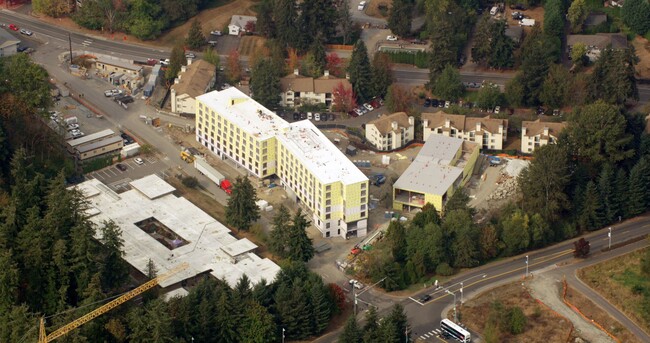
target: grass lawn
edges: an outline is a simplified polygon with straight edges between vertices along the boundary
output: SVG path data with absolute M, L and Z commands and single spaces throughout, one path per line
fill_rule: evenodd
M 617 258 L 606 261 L 596 265 L 581 269 L 578 274 L 581 279 L 591 287 L 598 291 L 601 295 L 632 319 L 646 331 L 650 331 L 650 277 L 643 274 L 640 268 L 640 262 L 642 257 L 649 248 L 645 248 Z

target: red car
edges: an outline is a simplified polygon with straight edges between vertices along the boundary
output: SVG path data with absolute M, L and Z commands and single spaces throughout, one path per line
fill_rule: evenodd
M 11 24 L 7 27 L 10 27 L 8 28 L 14 31 L 18 31 L 19 29 L 19 27 L 14 24 Z

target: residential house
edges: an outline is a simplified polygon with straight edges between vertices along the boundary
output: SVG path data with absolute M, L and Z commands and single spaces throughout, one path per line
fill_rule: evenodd
M 299 70 L 295 69 L 293 74 L 284 77 L 280 80 L 281 94 L 281 100 L 280 104 L 285 107 L 298 107 L 305 104 L 323 104 L 328 107 L 332 104 L 333 98 L 333 91 L 341 82 L 346 89 L 352 88 L 349 80 L 345 78 L 339 78 L 329 74 L 329 71 L 324 71 L 324 75 L 318 78 L 314 78 L 300 75 Z
M 447 114 L 441 111 L 434 113 L 422 113 L 423 133 L 423 139 L 426 141 L 431 134 L 451 137 L 455 137 L 479 144 L 480 147 L 491 150 L 503 150 L 503 143 L 507 140 L 508 120 L 486 117 L 482 118 L 472 117 L 467 117 L 463 115 Z
M 379 150 L 384 151 L 398 149 L 414 139 L 414 128 L 415 126 L 414 117 L 408 115 L 404 112 L 399 112 L 388 115 L 384 115 L 367 123 L 365 129 L 365 136 L 367 140 Z
M 290 124 L 234 87 L 220 91 L 213 91 L 197 97 L 196 128 L 196 140 L 221 159 L 229 159 L 258 178 L 267 178 L 276 175 L 280 186 L 286 190 L 289 198 L 311 212 L 310 222 L 321 232 L 323 237 L 366 236 L 369 210 L 369 180 L 309 119 Z
M 567 35 L 567 53 L 570 54 L 574 45 L 580 43 L 584 44 L 587 48 L 587 56 L 592 63 L 597 60 L 602 50 L 607 48 L 616 49 L 624 49 L 628 47 L 627 39 L 626 36 L 620 33 L 598 33 L 594 35 Z
M 441 135 L 430 135 L 413 162 L 393 185 L 393 208 L 398 211 L 410 211 L 420 209 L 429 202 L 440 212 L 444 211 L 445 205 L 458 188 L 462 187 L 470 179 L 481 148 L 478 144 L 465 141 L 459 138 L 448 137 Z
M 564 122 L 541 122 L 539 119 L 535 121 L 522 121 L 521 140 L 521 152 L 526 153 L 533 153 L 536 148 L 549 144 L 554 144 L 558 141 L 559 133 L 568 125 Z
M 188 59 L 187 66 L 182 66 L 179 74 L 171 88 L 171 111 L 174 113 L 183 113 L 196 114 L 196 97 L 206 93 L 214 86 L 216 69 L 215 66 L 203 60 L 192 61 L 191 59 Z
M 252 23 L 253 27 L 256 23 L 257 19 L 255 16 L 234 15 L 231 17 L 231 21 L 228 27 L 229 31 L 229 35 L 234 35 L 236 36 L 247 32 L 247 25 L 251 25 L 248 23 Z
M 17 53 L 18 46 L 20 43 L 20 41 L 4 29 L 0 29 L 0 57 L 4 57 L 13 55 Z

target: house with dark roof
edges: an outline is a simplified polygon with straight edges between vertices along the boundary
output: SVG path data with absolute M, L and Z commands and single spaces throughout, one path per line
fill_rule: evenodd
M 536 148 L 549 144 L 554 144 L 557 142 L 560 132 L 566 128 L 567 124 L 564 122 L 541 122 L 539 119 L 535 121 L 522 121 L 521 140 L 521 152 L 526 153 L 533 153 Z
M 4 29 L 0 29 L 0 57 L 4 57 L 13 55 L 17 53 L 18 46 L 20 43 L 20 41 Z
M 365 133 L 366 139 L 378 149 L 384 151 L 398 149 L 414 139 L 414 130 L 415 124 L 414 117 L 408 115 L 404 112 L 399 112 L 388 115 L 384 115 L 377 119 L 371 121 L 366 124 Z
M 215 66 L 203 60 L 192 61 L 191 59 L 188 59 L 188 66 L 181 66 L 181 71 L 171 87 L 171 109 L 173 113 L 187 113 L 194 114 L 196 110 L 196 97 L 204 94 L 214 86 L 215 80 Z
M 481 118 L 473 117 L 467 117 L 463 115 L 448 114 L 441 111 L 433 113 L 422 113 L 423 139 L 426 141 L 431 134 L 460 138 L 464 140 L 476 143 L 484 149 L 499 150 L 503 150 L 503 143 L 507 140 L 508 120 L 488 117 Z
M 567 53 L 570 54 L 574 45 L 581 43 L 587 47 L 587 56 L 591 62 L 593 62 L 598 59 L 602 50 L 609 48 L 614 49 L 626 49 L 628 45 L 626 36 L 620 33 L 598 33 L 594 35 L 567 35 Z
M 280 79 L 281 95 L 281 100 L 280 105 L 287 107 L 297 107 L 306 104 L 323 104 L 328 107 L 332 104 L 333 98 L 333 92 L 340 82 L 347 89 L 351 88 L 350 82 L 345 78 L 339 78 L 329 74 L 329 71 L 324 71 L 324 75 L 318 78 L 308 77 L 300 74 L 298 69 L 294 69 L 294 73 Z

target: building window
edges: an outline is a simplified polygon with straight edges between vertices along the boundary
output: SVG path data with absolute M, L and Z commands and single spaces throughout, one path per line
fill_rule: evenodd
M 363 210 L 360 214 L 361 217 L 365 217 L 366 216 L 366 212 L 364 211 Z

